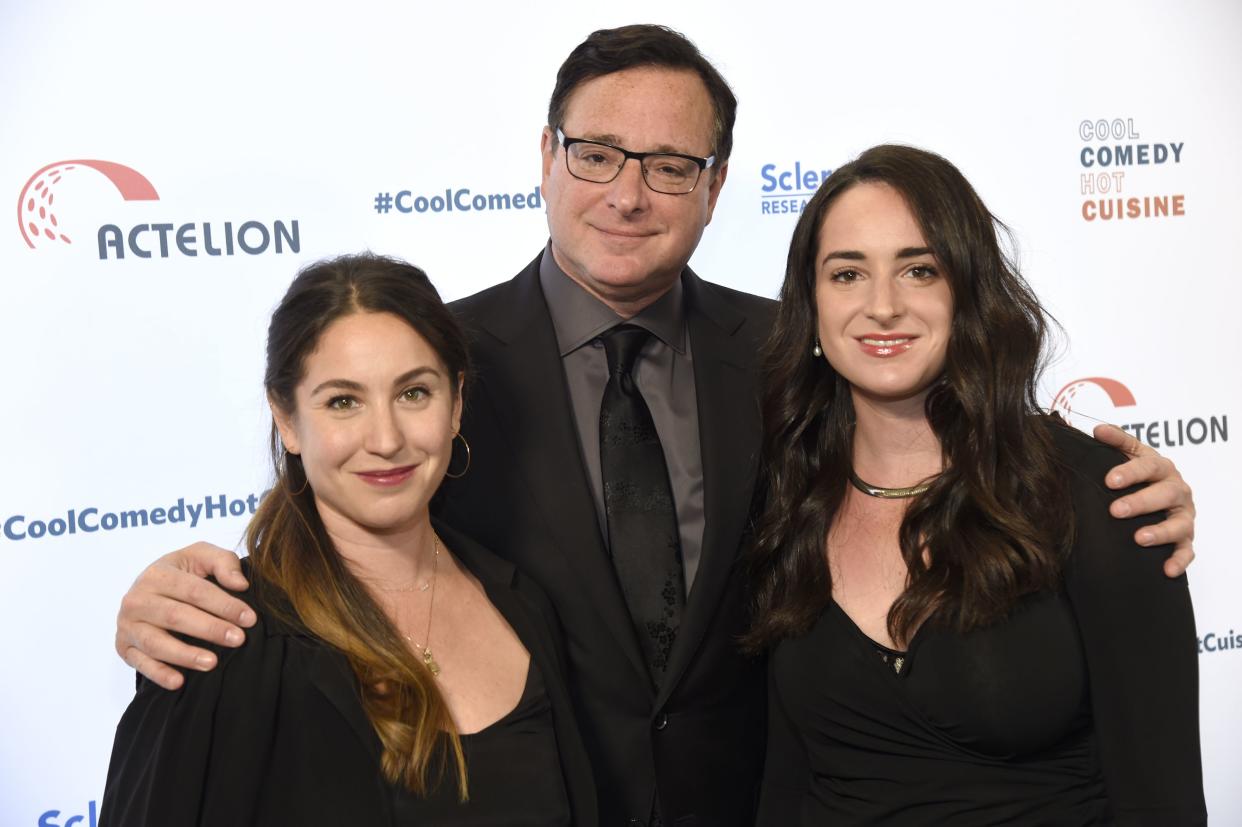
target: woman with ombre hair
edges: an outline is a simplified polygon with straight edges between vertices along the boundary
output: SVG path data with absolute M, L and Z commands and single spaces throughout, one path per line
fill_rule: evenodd
M 1048 321 L 1033 293 L 1000 249 L 997 222 L 959 171 L 938 155 L 903 146 L 877 146 L 834 172 L 808 204 L 794 233 L 777 321 L 765 351 L 764 460 L 753 572 L 757 614 L 746 645 L 770 653 L 769 742 L 759 823 L 765 827 L 832 824 L 953 825 L 1205 824 L 1198 731 L 1196 630 L 1186 581 L 1162 576 L 1167 548 L 1139 548 L 1132 533 L 1150 518 L 1121 521 L 1106 517 L 1114 493 L 1100 483 L 1118 455 L 1039 410 L 1035 395 Z
M 540 825 L 595 824 L 596 808 L 589 767 L 565 689 L 560 638 L 553 611 L 541 591 L 516 569 L 429 515 L 429 503 L 446 473 L 468 473 L 468 447 L 454 455 L 468 369 L 466 340 L 422 271 L 396 260 L 363 254 L 322 262 L 300 272 L 271 318 L 265 385 L 273 416 L 272 443 L 276 482 L 248 527 L 246 573 L 254 585 L 243 596 L 260 618 L 240 649 L 217 649 L 219 669 L 189 676 L 183 691 L 172 694 L 143 679 L 118 728 L 101 815 L 104 825 Z

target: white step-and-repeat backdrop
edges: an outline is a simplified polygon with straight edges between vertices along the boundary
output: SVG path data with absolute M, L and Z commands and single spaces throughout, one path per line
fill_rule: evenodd
M 1229 526 L 1236 505 L 1242 401 L 1235 337 L 1242 319 L 1238 242 L 1242 228 L 1242 4 L 1222 2 L 825 3 L 529 4 L 331 4 L 223 1 L 190 7 L 158 1 L 7 3 L 0 12 L 0 188 L 11 210 L 0 240 L 0 349 L 8 401 L 0 407 L 0 613 L 4 662 L 0 693 L 0 824 L 94 826 L 115 724 L 132 692 L 133 676 L 112 652 L 117 601 L 146 561 L 198 538 L 233 547 L 267 482 L 261 369 L 266 318 L 298 266 L 323 256 L 366 249 L 403 256 L 427 269 L 447 299 L 462 296 L 515 274 L 546 240 L 537 143 L 556 69 L 565 54 L 594 28 L 654 20 L 686 32 L 721 68 L 740 98 L 735 152 L 717 213 L 692 264 L 709 279 L 774 296 L 795 217 L 823 175 L 871 144 L 896 140 L 936 150 L 957 163 L 1016 234 L 1024 270 L 1069 336 L 1045 381 L 1047 405 L 1070 406 L 1082 425 L 1094 418 L 1120 423 L 1176 461 L 1197 492 L 1199 558 L 1190 573 L 1199 629 L 1204 764 L 1209 809 L 1216 824 L 1242 824 L 1239 685 L 1242 681 L 1242 556 Z

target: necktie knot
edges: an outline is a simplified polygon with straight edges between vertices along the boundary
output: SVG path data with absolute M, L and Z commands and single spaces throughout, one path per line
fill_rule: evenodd
M 606 332 L 602 338 L 606 353 L 610 375 L 630 376 L 639 354 L 651 335 L 650 331 L 636 325 L 622 324 Z

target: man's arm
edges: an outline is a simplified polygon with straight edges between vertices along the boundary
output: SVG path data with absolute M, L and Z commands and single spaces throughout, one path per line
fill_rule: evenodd
M 118 615 L 115 645 L 117 653 L 125 662 L 164 689 L 179 689 L 185 678 L 174 666 L 208 672 L 217 665 L 217 657 L 208 650 L 187 644 L 175 638 L 170 631 L 227 647 L 238 647 L 245 641 L 243 627 L 251 627 L 256 621 L 255 613 L 248 605 L 205 579 L 209 575 L 232 590 L 245 590 L 249 584 L 241 572 L 239 560 L 233 552 L 200 542 L 165 555 L 150 566 L 139 576 L 123 599 Z
M 254 624 L 256 618 L 247 605 L 204 579 L 210 574 L 229 589 L 242 590 L 249 587 L 234 553 L 205 543 L 197 543 L 162 557 L 141 574 L 124 598 L 118 616 L 116 651 L 128 664 L 164 689 L 179 689 L 185 678 L 174 666 L 208 672 L 216 666 L 215 654 L 175 639 L 169 631 L 228 647 L 240 646 L 244 639 L 243 629 Z M 1166 576 L 1179 577 L 1193 561 L 1194 509 L 1192 492 L 1171 461 L 1114 426 L 1102 425 L 1095 428 L 1095 438 L 1124 452 L 1132 459 L 1108 472 L 1106 484 L 1114 490 L 1145 482 L 1147 487 L 1114 501 L 1109 510 L 1114 517 L 1126 518 L 1163 510 L 1168 512 L 1164 522 L 1138 529 L 1134 540 L 1141 546 L 1175 544 L 1174 554 L 1163 564 Z
M 1109 509 L 1113 517 L 1122 519 L 1163 510 L 1168 514 L 1163 522 L 1137 529 L 1134 541 L 1143 547 L 1174 543 L 1174 552 L 1164 563 L 1163 569 L 1166 576 L 1174 578 L 1183 574 L 1194 559 L 1193 545 L 1195 512 L 1193 493 L 1172 462 L 1121 429 L 1111 425 L 1098 425 L 1094 430 L 1095 438 L 1122 451 L 1131 457 L 1129 461 L 1110 470 L 1106 478 L 1106 485 L 1111 489 L 1122 489 L 1136 484 L 1147 483 L 1145 488 L 1113 501 Z

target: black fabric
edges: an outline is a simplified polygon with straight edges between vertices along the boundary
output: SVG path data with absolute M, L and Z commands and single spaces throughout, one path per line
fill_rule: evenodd
M 466 395 L 462 431 L 474 449 L 471 472 L 443 487 L 440 514 L 516 565 L 545 589 L 560 619 L 568 651 L 570 688 L 596 779 L 602 824 L 615 827 L 647 822 L 658 794 L 666 827 L 752 827 L 763 755 L 764 705 L 763 659 L 743 657 L 735 643 L 747 628 L 745 573 L 739 557 L 745 543 L 759 448 L 758 354 L 775 307 L 774 302 L 705 282 L 688 270 L 682 276 L 687 330 L 692 347 L 702 459 L 705 521 L 701 559 L 662 683 L 654 688 L 607 550 L 583 454 L 577 432 L 558 345 L 538 278 L 540 255 L 514 279 L 451 304 L 472 339 L 473 382 Z
M 271 608 L 288 605 L 258 582 L 240 595 L 260 616 L 240 649 L 217 648 L 220 666 L 208 673 L 187 672 L 185 687 L 170 693 L 144 679 L 118 727 L 101 808 L 102 827 L 235 827 L 239 825 L 337 827 L 341 825 L 478 824 L 429 815 L 397 822 L 393 799 L 401 793 L 384 780 L 379 768 L 380 743 L 360 703 L 356 679 L 344 656 L 299 628 L 286 625 Z M 561 789 L 568 797 L 574 825 L 596 825 L 597 807 L 588 764 L 564 682 L 564 665 L 555 618 L 542 592 L 517 570 L 438 520 L 434 527 L 462 565 L 482 583 L 487 596 L 530 652 L 531 668 L 542 676 L 551 710 L 559 786 L 551 779 L 540 789 Z M 531 757 L 547 770 L 547 736 L 527 739 L 542 744 Z M 480 780 L 471 791 L 500 808 L 488 783 Z M 522 792 L 504 805 L 525 813 Z M 554 814 L 548 824 L 565 823 Z
M 1134 530 L 1161 517 L 1115 520 L 1108 515 L 1107 506 L 1118 494 L 1103 487 L 1104 474 L 1123 457 L 1068 427 L 1055 433 L 1074 500 L 1075 541 L 1064 570 L 1064 589 L 1029 596 L 1001 623 L 960 635 L 928 622 L 913 635 L 899 675 L 876 655 L 876 645 L 833 602 L 806 636 L 780 643 L 770 661 L 769 742 L 760 821 L 762 827 L 833 824 L 931 825 L 1195 825 L 1206 823 L 1200 763 L 1196 634 L 1186 578 L 1167 579 L 1161 570 L 1170 548 L 1140 548 L 1132 540 Z
M 620 324 L 603 337 L 609 368 L 609 379 L 604 391 L 600 415 L 600 454 L 610 554 L 653 678 L 658 682 L 664 674 L 681 619 L 685 595 L 676 512 L 663 449 L 647 405 L 632 376 L 633 367 L 651 334 L 645 328 Z
M 395 825 L 442 824 L 457 827 L 564 827 L 571 824 L 569 807 L 560 770 L 555 738 L 551 704 L 538 667 L 532 660 L 522 696 L 516 707 L 502 718 L 480 732 L 460 736 L 468 768 L 470 793 L 468 802 L 460 802 L 456 784 L 444 783 L 426 798 L 418 798 L 402 789 L 394 789 Z

